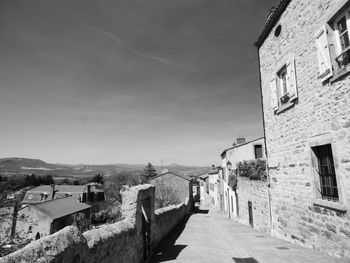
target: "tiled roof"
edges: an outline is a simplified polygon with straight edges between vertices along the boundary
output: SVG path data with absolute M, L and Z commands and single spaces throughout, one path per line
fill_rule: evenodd
M 59 192 L 70 193 L 83 193 L 86 186 L 84 185 L 55 185 L 55 190 L 58 190 Z M 48 192 L 48 193 L 52 191 L 52 189 L 50 185 L 43 185 L 36 187 L 26 192 Z
M 226 149 L 222 152 L 220 156 L 223 158 L 223 157 L 226 153 L 227 151 L 232 149 L 237 148 L 239 147 L 253 142 L 264 138 L 265 137 L 261 137 L 256 139 L 240 144 L 238 144 L 232 147 Z
M 209 175 L 215 174 L 219 173 L 220 169 L 219 167 L 215 167 L 217 168 L 213 168 L 209 173 Z
M 85 203 L 81 203 L 77 201 L 74 197 L 68 197 L 66 198 L 56 199 L 48 201 L 29 205 L 36 208 L 42 212 L 43 213 L 54 219 L 63 217 L 67 215 L 71 214 L 87 209 L 91 208 L 91 206 Z
M 45 193 L 49 196 L 47 196 L 48 200 L 51 200 L 52 194 L 52 189 L 50 185 L 42 185 L 27 191 L 22 201 L 22 204 L 29 204 L 38 203 L 42 201 L 41 193 Z M 81 194 L 88 191 L 86 185 L 55 185 L 55 191 L 57 191 L 55 195 L 55 198 L 63 197 L 66 195 L 77 194 Z M 91 189 L 91 192 L 104 192 L 103 190 L 97 189 L 93 188 L 95 189 Z
M 192 177 L 191 179 L 190 177 L 186 175 L 182 175 L 176 174 L 172 172 L 167 172 L 160 174 L 149 179 L 151 180 L 167 174 L 171 174 L 179 177 L 189 181 L 192 181 Z
M 280 17 L 283 12 L 290 2 L 292 0 L 278 0 L 274 8 L 273 8 L 261 30 L 256 41 L 254 42 L 254 46 L 259 48 L 263 43 L 266 38 Z
M 210 176 L 208 175 L 210 174 L 206 174 L 199 176 L 199 178 L 204 179 L 205 179 Z

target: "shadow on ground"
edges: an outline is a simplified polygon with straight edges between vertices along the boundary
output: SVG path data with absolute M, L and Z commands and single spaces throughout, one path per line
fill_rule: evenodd
M 195 207 L 193 212 L 197 214 L 208 214 L 209 210 L 207 209 L 200 209 L 199 207 Z
M 235 263 L 259 263 L 255 258 L 251 257 L 247 258 L 231 258 L 233 259 Z
M 188 215 L 178 224 L 166 238 L 161 241 L 159 245 L 155 248 L 153 255 L 147 262 L 150 263 L 165 262 L 167 261 L 176 259 L 177 257 L 181 252 L 187 245 L 175 245 L 176 241 L 183 231 L 190 216 Z

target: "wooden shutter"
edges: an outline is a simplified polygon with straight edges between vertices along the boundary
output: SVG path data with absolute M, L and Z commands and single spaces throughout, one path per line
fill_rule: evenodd
M 298 96 L 297 85 L 296 78 L 296 74 L 295 61 L 293 57 L 292 59 L 288 60 L 286 67 L 287 67 L 287 87 L 290 99 L 291 100 L 293 100 L 297 98 Z
M 332 66 L 329 47 L 328 38 L 328 31 L 325 25 L 317 32 L 316 37 L 316 41 L 317 51 L 319 66 L 320 78 L 322 82 L 326 80 L 332 76 L 333 74 L 332 70 Z
M 271 105 L 273 110 L 277 110 L 278 108 L 278 98 L 277 91 L 276 78 L 275 78 L 270 82 L 271 96 Z

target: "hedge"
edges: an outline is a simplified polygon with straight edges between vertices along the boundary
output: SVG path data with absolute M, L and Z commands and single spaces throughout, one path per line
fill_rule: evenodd
M 237 174 L 242 177 L 247 177 L 251 180 L 262 180 L 266 179 L 267 176 L 266 171 L 266 161 L 262 159 L 255 159 L 257 160 L 245 161 L 237 163 Z

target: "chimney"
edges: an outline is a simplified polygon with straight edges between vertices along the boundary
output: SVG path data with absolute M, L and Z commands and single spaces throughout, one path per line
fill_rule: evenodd
M 52 192 L 51 200 L 53 200 L 56 192 L 55 188 L 55 184 L 51 184 Z
M 237 145 L 244 144 L 246 141 L 245 137 L 242 135 L 241 135 L 237 137 Z
M 91 186 L 89 183 L 87 186 L 87 202 L 88 202 L 92 201 L 90 200 L 91 198 L 90 199 L 91 193 Z

